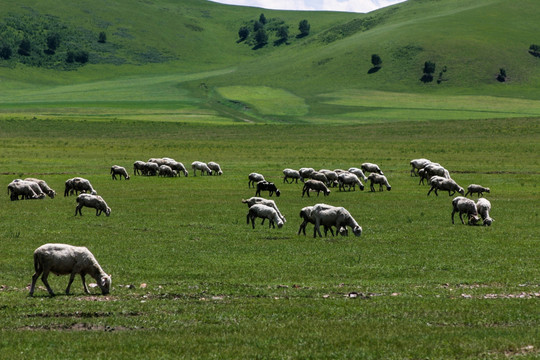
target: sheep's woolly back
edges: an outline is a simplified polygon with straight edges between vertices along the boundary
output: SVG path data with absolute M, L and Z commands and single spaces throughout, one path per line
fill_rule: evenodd
M 477 202 L 476 204 L 477 210 L 484 222 L 484 225 L 490 226 L 494 220 L 490 217 L 491 205 L 490 201 L 484 198 L 480 198 Z
M 282 227 L 284 223 L 280 217 L 275 209 L 269 206 L 262 204 L 255 204 L 250 207 L 248 213 L 248 217 L 253 217 L 251 218 L 257 217 L 270 220 L 277 224 L 278 228 Z
M 249 207 L 251 207 L 256 204 L 262 204 L 271 207 L 276 211 L 278 215 L 282 220 L 285 224 L 286 220 L 285 217 L 282 215 L 278 208 L 274 200 L 267 199 L 260 197 L 250 197 L 252 198 L 242 200 L 242 203 L 246 203 Z

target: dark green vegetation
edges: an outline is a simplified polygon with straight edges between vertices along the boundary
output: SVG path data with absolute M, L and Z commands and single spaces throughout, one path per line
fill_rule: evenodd
M 368 14 L 285 12 L 227 6 L 196 0 L 39 2 L 3 0 L 0 24 L 12 19 L 23 20 L 40 40 L 39 54 L 22 55 L 13 47 L 10 56 L 0 42 L 0 181 L 6 194 L 0 198 L 0 349 L 2 358 L 270 358 L 475 359 L 538 358 L 540 346 L 538 220 L 540 69 L 536 55 L 538 7 L 536 0 L 429 1 L 413 0 Z M 113 291 L 109 296 L 85 295 L 77 278 L 68 297 L 63 294 L 68 277 L 50 277 L 55 299 L 39 288 L 34 299 L 27 298 L 34 249 L 45 242 L 63 242 L 87 246 L 113 279 Z M 491 188 L 493 227 L 451 225 L 451 198 L 445 194 L 426 196 L 428 188 L 409 176 L 409 161 L 420 156 L 442 163 L 462 187 L 475 182 Z M 393 189 L 383 193 L 332 191 L 329 198 L 301 198 L 301 184 L 282 184 L 281 172 L 284 167 L 347 168 L 368 161 L 381 165 Z M 175 178 L 135 177 L 128 181 L 111 181 L 109 170 L 114 163 L 130 169 L 133 161 L 169 155 L 188 166 L 194 160 L 220 162 L 224 176 Z M 300 208 L 322 202 L 346 207 L 365 230 L 361 237 L 316 238 L 297 236 Z M 240 200 L 255 195 L 247 185 L 247 173 L 258 171 L 278 184 L 283 196 L 274 199 L 288 220 L 281 230 L 246 225 L 247 208 Z M 64 180 L 76 176 L 87 177 L 113 210 L 110 217 L 96 217 L 90 208 L 75 218 L 75 197 L 63 198 Z M 10 202 L 4 188 L 12 179 L 41 177 L 61 195 L 54 199 Z M 238 41 L 240 27 L 257 19 L 275 27 L 265 45 L 255 49 Z M 88 51 L 88 63 L 82 64 L 64 62 L 68 51 Z M 432 82 L 420 82 L 426 62 L 435 64 Z M 300 21 L 309 21 L 309 35 L 296 37 Z M 377 54 L 384 63 L 376 72 L 371 54 Z M 20 62 L 49 58 L 53 63 Z M 275 41 L 287 34 L 287 41 L 277 47 Z M 496 81 L 503 68 L 506 81 Z

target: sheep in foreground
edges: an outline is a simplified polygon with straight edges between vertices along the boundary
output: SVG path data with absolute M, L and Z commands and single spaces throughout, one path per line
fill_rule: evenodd
M 84 193 L 89 193 L 95 196 L 97 193 L 92 186 L 89 180 L 80 177 L 76 177 L 71 179 L 66 180 L 65 185 L 65 189 L 64 196 L 73 195 L 75 192 L 76 196 L 79 192 Z
M 366 181 L 368 180 L 364 173 L 361 169 L 354 167 L 352 167 L 348 169 L 348 172 L 355 174 L 356 176 L 364 181 Z
M 470 184 L 468 187 L 467 193 L 464 195 L 466 196 L 471 193 L 471 197 L 474 193 L 477 193 L 479 198 L 480 197 L 484 195 L 482 194 L 485 192 L 490 193 L 490 188 L 475 184 Z
M 14 179 L 7 187 L 11 202 L 12 201 L 19 200 L 19 196 L 21 196 L 23 200 L 26 199 L 41 199 L 45 198 L 45 194 L 44 194 L 36 183 L 19 179 Z M 39 188 L 39 194 L 34 190 Z
M 289 183 L 288 179 L 292 179 L 291 182 L 291 184 L 294 180 L 297 184 L 298 182 L 298 180 L 304 181 L 299 172 L 299 171 L 293 169 L 287 168 L 283 170 L 284 178 L 283 177 L 283 182 Z
M 285 223 L 286 221 L 285 217 L 282 215 L 277 206 L 275 202 L 275 201 L 267 199 L 260 197 L 252 197 L 248 199 L 242 199 L 242 203 L 246 203 L 248 207 L 250 207 L 256 204 L 261 204 L 274 208 L 283 222 Z
M 111 210 L 101 196 L 83 193 L 78 196 L 76 200 L 77 204 L 75 212 L 75 217 L 78 212 L 81 217 L 82 213 L 81 211 L 82 207 L 87 207 L 96 209 L 96 216 L 100 216 L 102 212 L 105 212 L 106 216 L 110 216 Z
M 248 187 L 251 188 L 252 186 L 255 188 L 257 183 L 265 180 L 264 176 L 261 174 L 253 172 L 248 175 L 248 179 L 249 179 L 248 183 Z
M 48 291 L 51 296 L 55 295 L 48 282 L 47 279 L 50 272 L 56 275 L 65 275 L 70 274 L 70 278 L 65 293 L 69 295 L 70 288 L 74 280 L 76 274 L 80 274 L 85 293 L 90 294 L 85 281 L 85 275 L 89 275 L 95 279 L 104 296 L 111 291 L 111 276 L 105 273 L 91 252 L 85 247 L 80 247 L 64 244 L 46 244 L 37 248 L 34 252 L 34 266 L 35 272 L 33 276 L 29 296 L 33 296 L 37 279 L 42 274 L 41 278 Z
M 431 163 L 431 161 L 427 159 L 423 158 L 419 158 L 421 159 L 414 159 L 410 161 L 411 169 L 411 176 L 418 176 L 418 171 L 423 168 L 427 165 Z
M 383 185 L 386 186 L 387 190 L 390 191 L 391 187 L 386 177 L 387 176 L 376 174 L 378 173 L 372 173 L 367 177 L 370 181 L 370 188 L 372 192 L 375 192 L 374 184 L 379 184 L 379 191 L 383 191 Z
M 275 209 L 269 206 L 261 204 L 255 204 L 249 208 L 247 215 L 247 224 L 251 222 L 253 230 L 255 227 L 255 218 L 262 218 L 264 223 L 264 219 L 269 219 L 269 227 L 275 228 L 275 224 L 277 224 L 278 228 L 281 228 L 284 224 L 280 217 Z
M 306 233 L 305 229 L 308 223 L 315 224 L 315 219 L 312 215 L 313 210 L 314 206 L 308 206 L 303 208 L 302 208 L 300 212 L 300 216 L 303 220 L 299 228 L 297 235 L 301 235 L 300 234 L 302 231 L 305 236 L 307 234 Z M 329 227 L 325 226 L 324 228 L 325 232 L 325 236 L 327 236 L 327 233 L 329 229 L 333 237 L 334 233 L 332 227 Z M 320 209 L 325 209 L 332 208 L 332 206 L 324 204 L 318 204 Z
M 129 180 L 130 178 L 125 168 L 117 165 L 113 165 L 112 167 L 111 165 L 110 173 L 112 177 L 113 180 L 116 180 L 116 176 L 118 175 L 120 180 L 122 179 L 122 175 L 123 176 L 125 180 Z
M 259 196 L 261 195 L 261 191 L 269 191 L 269 196 L 272 196 L 275 191 L 277 197 L 281 196 L 280 195 L 280 191 L 276 186 L 274 183 L 263 180 L 264 181 L 259 181 L 256 186 L 256 191 L 255 196 Z
M 158 172 L 158 176 L 165 177 L 175 177 L 177 176 L 177 172 L 167 165 L 160 165 L 159 168 Z
M 315 238 L 318 233 L 321 238 L 320 225 L 329 227 L 334 226 L 338 229 L 341 234 L 347 234 L 346 228 L 347 226 L 351 227 L 355 236 L 360 236 L 362 232 L 362 228 L 345 208 L 341 207 L 336 207 L 326 208 L 320 205 L 315 205 L 312 211 L 312 215 L 315 220 L 314 236 Z
M 196 176 L 197 169 L 198 171 L 199 169 L 201 173 L 201 177 L 205 173 L 208 175 L 212 175 L 212 171 L 211 170 L 206 163 L 199 161 L 194 161 L 191 165 L 192 167 L 194 176 Z
M 211 161 L 206 165 L 212 170 L 212 174 L 215 175 L 222 175 L 223 173 L 223 172 L 219 164 Z
M 489 213 L 491 210 L 491 204 L 488 200 L 484 198 L 480 198 L 477 202 L 476 205 L 478 213 L 479 213 L 483 220 L 483 225 L 487 226 L 491 226 L 491 225 L 494 220 L 494 219 L 490 217 Z
M 364 163 L 362 164 L 361 165 L 361 170 L 365 172 L 373 172 L 377 173 L 381 175 L 385 175 L 383 173 L 377 164 L 369 163 Z
M 321 191 L 323 192 L 324 196 L 328 196 L 330 192 L 330 191 L 325 184 L 321 181 L 310 179 L 312 180 L 305 181 L 302 193 L 302 198 L 307 193 L 308 197 L 310 197 L 309 191 L 317 191 L 317 197 Z
M 456 183 L 453 179 L 451 179 L 443 178 L 445 179 L 435 178 L 439 180 L 435 181 L 430 178 L 431 187 L 427 194 L 429 196 L 432 191 L 434 190 L 436 196 L 438 196 L 438 190 L 448 191 L 449 195 L 450 196 L 454 195 L 456 191 L 457 192 L 464 196 L 464 189 Z
M 44 193 L 51 198 L 51 199 L 55 197 L 56 193 L 53 189 L 51 189 L 45 181 L 40 179 L 32 178 L 26 178 L 23 180 L 34 182 L 38 184 L 42 192 Z
M 462 218 L 462 214 L 466 214 L 468 218 L 468 224 L 473 225 L 479 221 L 478 211 L 476 205 L 474 201 L 469 199 L 462 196 L 460 196 L 453 199 L 452 203 L 453 209 L 451 217 L 452 217 L 452 224 L 454 224 L 454 215 L 457 211 L 459 213 L 459 217 L 463 225 L 464 223 Z
M 347 172 L 343 172 L 338 175 L 339 191 L 345 191 L 345 185 L 347 185 L 350 192 L 352 186 L 352 188 L 354 191 L 357 184 L 361 190 L 364 191 L 364 186 L 358 177 L 358 176 L 352 173 Z
M 145 162 L 137 160 L 137 161 L 134 162 L 133 167 L 133 174 L 136 175 L 144 175 L 145 173 Z

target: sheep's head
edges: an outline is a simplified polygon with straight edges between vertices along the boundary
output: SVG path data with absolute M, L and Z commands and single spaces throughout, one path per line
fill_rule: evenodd
M 361 226 L 356 226 L 353 228 L 353 232 L 355 236 L 360 236 L 362 234 L 362 230 Z
M 339 229 L 339 235 L 344 236 L 348 236 L 348 231 L 346 227 L 345 226 L 341 226 Z
M 360 190 L 363 191 L 365 187 L 361 182 L 359 185 Z
M 280 193 L 279 189 L 275 189 L 277 190 L 275 192 L 277 197 L 281 196 L 280 195 Z
M 483 225 L 486 226 L 491 226 L 491 225 L 494 220 L 495 219 L 493 219 L 489 217 L 488 216 L 485 220 L 484 218 Z
M 281 219 L 279 220 L 278 220 L 277 224 L 278 228 L 282 228 L 284 224 L 284 223 Z
M 474 225 L 480 220 L 480 217 L 476 214 L 469 214 L 469 224 Z
M 458 188 L 457 192 L 461 194 L 463 196 L 464 196 L 464 192 L 465 193 L 463 188 L 462 187 L 458 187 Z
M 109 294 L 110 292 L 111 287 L 112 283 L 111 275 L 104 275 L 106 276 L 102 276 L 98 284 L 98 285 L 102 291 L 102 294 L 105 295 Z
M 324 191 L 324 195 L 327 196 L 330 194 L 331 190 L 330 189 L 327 189 Z
M 107 217 L 110 216 L 111 210 L 108 206 L 105 210 L 105 213 Z
M 391 186 L 387 186 L 387 191 L 391 191 Z
M 490 188 L 485 188 L 485 192 L 490 193 Z

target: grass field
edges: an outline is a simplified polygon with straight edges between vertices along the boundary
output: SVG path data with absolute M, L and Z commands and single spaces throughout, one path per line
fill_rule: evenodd
M 136 121 L 37 119 L 0 121 L 1 150 L 0 181 L 5 187 L 13 178 L 34 176 L 44 179 L 61 195 L 49 200 L 10 202 L 6 194 L 0 210 L 3 255 L 0 259 L 0 347 L 4 358 L 258 358 L 461 358 L 538 358 L 539 321 L 538 192 L 536 183 L 539 171 L 538 118 L 513 119 L 476 120 L 472 128 L 470 122 L 446 120 L 342 125 L 295 125 L 233 124 L 214 126 L 163 121 Z M 50 298 L 41 286 L 33 298 L 26 297 L 33 269 L 31 252 L 45 242 L 62 242 L 87 246 L 114 280 L 111 295 L 85 295 L 77 278 L 70 296 L 63 295 L 68 277 L 49 278 L 58 296 Z M 428 188 L 409 176 L 409 159 L 425 156 L 444 165 L 463 187 L 475 182 L 491 187 L 492 216 L 496 220 L 492 227 L 472 227 L 450 222 L 452 196 L 426 196 Z M 341 192 L 334 188 L 328 198 L 301 198 L 301 184 L 282 184 L 281 171 L 284 167 L 346 168 L 372 160 L 383 168 L 393 188 L 389 193 Z M 220 177 L 192 176 L 172 179 L 134 176 L 130 181 L 112 181 L 108 173 L 111 164 L 123 165 L 131 171 L 133 161 L 168 155 L 187 165 L 196 160 L 220 162 L 225 174 Z M 308 226 L 308 236 L 297 236 L 300 208 L 320 202 L 346 207 L 365 230 L 361 237 L 311 238 L 313 226 Z M 244 219 L 248 209 L 240 200 L 255 195 L 247 185 L 247 173 L 258 171 L 277 183 L 283 195 L 275 200 L 288 221 L 282 229 L 250 228 Z M 83 209 L 83 217 L 74 217 L 75 198 L 62 196 L 64 180 L 74 176 L 87 177 L 113 210 L 110 217 L 96 217 L 91 209 Z

